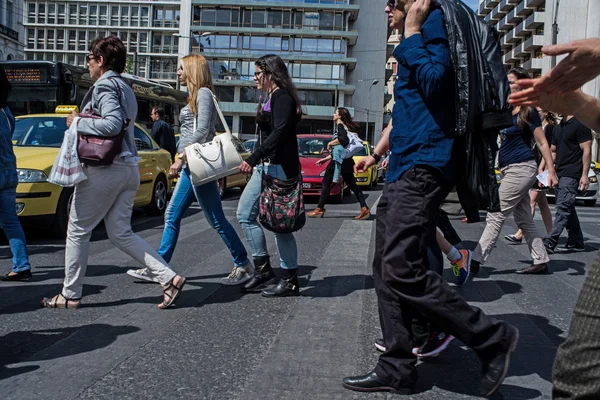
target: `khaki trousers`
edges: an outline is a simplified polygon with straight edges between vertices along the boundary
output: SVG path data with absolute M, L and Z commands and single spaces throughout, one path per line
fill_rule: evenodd
M 541 237 L 538 232 L 532 217 L 529 196 L 529 192 L 536 180 L 537 168 L 535 161 L 513 164 L 502 168 L 503 179 L 499 190 L 501 207 L 501 211 L 487 214 L 485 229 L 473 253 L 473 259 L 484 265 L 501 233 L 502 226 L 508 217 L 513 213 L 515 222 L 522 231 L 533 259 L 533 264 L 547 263 L 549 259 Z
M 93 229 L 103 220 L 111 243 L 151 270 L 158 279 L 160 284 L 165 285 L 176 275 L 154 249 L 145 241 L 132 231 L 131 219 L 134 202 L 140 179 L 138 167 L 124 164 L 113 164 L 108 166 L 94 167 L 84 167 L 88 179 L 75 186 L 68 225 L 65 258 L 65 278 L 62 294 L 68 299 L 78 299 L 82 297 L 83 281 L 86 272 L 89 252 L 89 243 Z

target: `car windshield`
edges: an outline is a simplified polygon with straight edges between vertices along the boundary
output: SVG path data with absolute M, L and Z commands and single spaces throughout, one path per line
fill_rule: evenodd
M 17 141 L 15 146 L 28 146 L 51 147 L 59 148 L 63 142 L 64 133 L 67 129 L 65 117 L 30 117 L 17 119 L 15 126 L 15 130 L 12 139 Z
M 298 138 L 298 142 L 299 154 L 302 157 L 320 157 L 328 155 L 329 153 L 327 150 L 327 144 L 332 140 L 329 138 Z
M 356 156 L 368 156 L 367 145 L 364 145 L 362 149 L 353 155 Z
M 248 140 L 243 143 L 244 147 L 250 152 L 253 152 L 256 144 L 256 140 Z

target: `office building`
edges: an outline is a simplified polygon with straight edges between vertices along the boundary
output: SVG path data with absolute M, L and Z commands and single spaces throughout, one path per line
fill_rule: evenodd
M 0 60 L 19 60 L 24 58 L 24 40 L 23 17 L 23 2 L 19 0 L 0 0 Z
M 24 20 L 26 39 L 25 55 L 27 59 L 59 61 L 74 65 L 86 66 L 85 58 L 90 41 L 98 36 L 102 37 L 114 34 L 118 35 L 126 45 L 130 56 L 127 72 L 146 78 L 164 82 L 175 85 L 176 81 L 177 55 L 179 39 L 176 35 L 179 31 L 180 2 L 176 0 L 160 0 L 149 2 L 134 0 L 107 1 L 69 0 L 58 1 L 44 0 L 25 0 L 25 11 Z
M 541 49 L 544 44 L 545 30 L 550 27 L 546 24 L 545 0 L 481 0 L 478 12 L 489 24 L 497 29 L 500 35 L 500 41 L 503 54 L 503 60 L 507 68 L 520 66 L 530 71 L 534 77 L 541 75 L 543 63 Z
M 280 55 L 287 65 L 291 75 L 299 90 L 306 114 L 298 128 L 299 133 L 333 133 L 332 115 L 336 105 L 347 107 L 362 126 L 361 132 L 366 135 L 369 121 L 368 137 L 373 143 L 380 136 L 383 118 L 387 29 L 384 0 L 298 0 L 294 1 L 242 0 L 183 0 L 181 4 L 180 45 L 179 56 L 199 52 L 209 60 L 218 97 L 233 132 L 242 134 L 244 138 L 253 137 L 255 132 L 255 117 L 259 95 L 253 80 L 255 60 L 265 54 L 272 53 Z

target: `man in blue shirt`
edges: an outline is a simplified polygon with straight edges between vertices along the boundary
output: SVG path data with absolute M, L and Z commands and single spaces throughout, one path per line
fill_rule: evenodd
M 389 134 L 385 133 L 375 149 L 375 154 L 356 165 L 355 170 L 361 171 L 376 163 L 388 148 L 391 152 L 385 186 L 377 209 L 376 242 L 373 271 L 385 348 L 375 369 L 366 375 L 344 378 L 343 385 L 348 389 L 365 392 L 382 391 L 409 394 L 413 392 L 417 378 L 416 357 L 413 353 L 413 320 L 427 319 L 474 349 L 482 360 L 483 372 L 480 390 L 487 397 L 497 390 L 506 375 L 511 353 L 516 346 L 518 331 L 506 323 L 492 319 L 479 310 L 470 306 L 436 273 L 429 270 L 427 262 L 427 245 L 429 236 L 435 232 L 439 207 L 449 191 L 454 175 L 452 157 L 455 123 L 455 77 L 442 10 L 430 8 L 430 0 L 391 0 L 385 9 L 391 29 L 403 30 L 403 39 L 394 52 L 399 65 L 394 91 L 395 103 L 392 115 L 393 126 Z

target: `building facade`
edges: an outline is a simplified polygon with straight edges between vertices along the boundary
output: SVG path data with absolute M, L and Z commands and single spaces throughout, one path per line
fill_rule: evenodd
M 103 37 L 113 34 L 118 35 L 126 45 L 129 53 L 127 72 L 149 79 L 166 82 L 175 85 L 179 39 L 176 35 L 179 31 L 180 9 L 179 0 L 157 0 L 150 2 L 138 0 L 104 0 L 100 2 L 84 0 L 25 0 L 24 22 L 26 42 L 25 59 L 58 61 L 73 65 L 86 66 L 85 57 L 88 52 L 89 43 L 96 37 Z
M 543 69 L 543 63 L 541 49 L 544 45 L 545 35 L 550 26 L 546 24 L 546 0 L 481 0 L 479 7 L 479 15 L 483 16 L 486 22 L 497 29 L 500 35 L 500 40 L 504 63 L 508 68 L 518 66 L 523 67 L 535 76 L 540 76 Z
M 23 1 L 19 0 L 0 0 L 0 60 L 19 60 L 24 58 L 24 38 L 23 15 Z
M 179 57 L 196 52 L 206 57 L 211 67 L 217 95 L 233 132 L 242 134 L 244 138 L 253 137 L 255 132 L 255 116 L 260 94 L 256 89 L 253 80 L 255 59 L 270 53 L 279 55 L 286 63 L 299 92 L 306 114 L 299 126 L 298 133 L 333 133 L 332 115 L 337 105 L 349 108 L 356 121 L 362 124 L 362 133 L 367 136 L 367 121 L 369 121 L 368 136 L 370 141 L 376 141 L 381 132 L 383 113 L 383 97 L 386 45 L 385 0 L 298 0 L 294 1 L 256 0 L 182 0 L 181 5 L 180 43 Z

